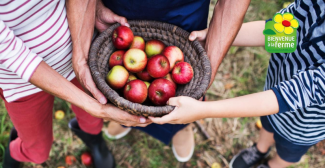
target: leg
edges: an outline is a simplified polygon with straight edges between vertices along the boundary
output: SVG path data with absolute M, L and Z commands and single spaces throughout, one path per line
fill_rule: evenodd
M 263 127 L 260 131 L 259 135 L 259 139 L 257 143 L 252 146 L 241 151 L 236 155 L 234 156 L 230 162 L 229 167 L 232 168 L 245 168 L 254 166 L 256 164 L 268 156 L 270 150 L 270 146 L 274 143 L 273 133 L 274 131 L 272 127 L 267 118 L 267 117 L 263 116 L 265 117 L 261 117 L 261 120 Z
M 18 137 L 10 143 L 10 153 L 13 158 L 18 161 L 23 162 L 28 162 L 41 163 L 47 160 L 51 147 L 53 141 L 52 126 L 52 113 L 54 97 L 47 93 L 43 92 L 41 92 L 22 98 L 14 102 L 9 103 L 4 100 L 6 108 L 11 119 L 18 133 Z M 0 90 L 0 94 L 2 95 L 2 90 Z
M 275 133 L 274 137 L 276 142 L 276 145 L 277 155 L 270 160 L 268 162 L 269 167 L 274 168 L 284 168 L 289 166 L 293 164 L 294 163 L 299 162 L 301 158 L 308 150 L 311 146 L 305 146 L 293 144 L 294 143 L 290 142 L 281 136 Z
M 280 157 L 278 154 L 270 160 L 268 162 L 269 167 L 272 168 L 284 168 L 289 166 L 293 164 L 292 162 L 288 162 L 280 158 Z
M 76 115 L 77 120 L 79 125 L 82 130 L 90 134 L 99 134 L 101 131 L 103 124 L 103 119 L 97 118 L 92 116 L 88 113 L 82 109 L 74 105 L 71 105 L 71 107 L 73 111 Z M 80 89 L 83 90 L 82 86 L 80 84 L 76 78 L 71 81 L 71 82 Z
M 259 137 L 258 141 L 256 145 L 258 150 L 262 153 L 266 153 L 269 149 L 275 142 L 273 137 L 273 133 L 267 131 L 263 128 L 262 128 L 259 133 Z
M 115 167 L 115 163 L 113 155 L 112 155 L 107 146 L 105 141 L 102 136 L 101 130 L 103 125 L 103 119 L 94 117 L 89 114 L 85 111 L 80 108 L 73 105 L 72 104 L 72 109 L 76 115 L 76 118 L 72 119 L 69 123 L 69 126 L 72 131 L 82 140 L 91 151 L 91 153 L 93 160 L 94 167 L 99 168 L 113 168 Z M 79 89 L 83 89 L 82 88 L 77 79 L 73 79 L 71 82 L 76 85 Z
M 262 153 L 266 153 L 269 149 L 275 142 L 273 137 L 274 135 L 274 131 L 271 125 L 266 116 L 262 116 L 264 117 L 260 117 L 263 128 L 261 129 L 259 133 L 259 137 L 258 141 L 256 145 L 257 149 Z
M 195 143 L 193 130 L 191 125 L 189 125 L 184 128 L 176 133 L 173 137 L 172 142 L 172 146 L 173 152 L 176 158 L 179 162 L 186 162 L 190 159 L 193 154 L 195 146 Z

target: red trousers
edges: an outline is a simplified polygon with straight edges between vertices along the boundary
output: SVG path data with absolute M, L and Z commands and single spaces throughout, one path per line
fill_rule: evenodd
M 18 138 L 10 143 L 10 151 L 11 155 L 15 160 L 23 162 L 27 162 L 42 163 L 47 160 L 51 147 L 53 140 L 52 123 L 54 96 L 51 95 L 43 91 L 20 99 L 16 101 L 8 103 L 4 100 L 3 96 L 4 95 L 0 87 L 0 97 L 5 101 L 5 105 L 9 115 L 18 133 Z M 99 134 L 103 125 L 103 120 L 92 116 L 83 110 L 76 106 L 72 105 L 72 110 L 76 115 L 77 120 L 81 129 L 86 132 L 90 134 Z M 83 89 L 75 77 L 71 82 L 76 86 L 81 89 Z

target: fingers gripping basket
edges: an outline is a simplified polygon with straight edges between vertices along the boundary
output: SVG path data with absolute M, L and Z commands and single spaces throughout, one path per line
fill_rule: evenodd
M 165 23 L 153 21 L 130 21 L 129 24 L 135 36 L 141 36 L 146 41 L 153 39 L 158 39 L 168 46 L 173 45 L 178 47 L 184 52 L 185 62 L 190 63 L 194 71 L 194 75 L 190 83 L 183 85 L 178 85 L 176 93 L 176 96 L 188 96 L 197 99 L 201 98 L 209 85 L 211 73 L 210 63 L 205 51 L 198 41 L 192 42 L 188 40 L 189 34 L 188 32 L 176 26 Z M 88 62 L 94 82 L 95 82 L 99 90 L 115 105 L 121 109 L 135 115 L 148 116 L 162 116 L 171 112 L 175 107 L 167 105 L 165 106 L 149 106 L 131 102 L 122 97 L 105 82 L 105 77 L 109 71 L 108 61 L 111 54 L 116 50 L 112 42 L 111 38 L 113 30 L 121 24 L 115 24 L 100 34 L 91 45 Z

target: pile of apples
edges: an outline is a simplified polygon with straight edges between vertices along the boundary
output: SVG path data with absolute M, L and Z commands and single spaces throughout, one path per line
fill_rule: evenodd
M 174 97 L 176 92 L 177 84 L 185 84 L 191 81 L 193 74 L 193 70 L 190 64 L 184 61 L 184 54 L 177 46 L 168 46 L 166 47 L 164 43 L 158 40 L 152 40 L 145 42 L 143 38 L 139 36 L 134 36 L 132 31 L 129 27 L 123 26 L 119 26 L 113 31 L 112 38 L 113 44 L 118 50 L 112 53 L 109 60 L 109 66 L 110 70 L 106 76 L 106 80 L 109 86 L 114 89 L 126 99 L 132 102 L 141 104 L 149 101 L 156 105 L 161 106 L 166 105 L 166 103 L 170 97 Z

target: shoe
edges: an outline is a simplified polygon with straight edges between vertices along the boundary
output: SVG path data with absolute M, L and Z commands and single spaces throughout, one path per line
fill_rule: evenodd
M 114 158 L 112 154 L 109 150 L 102 136 L 102 132 L 96 135 L 89 134 L 81 130 L 77 121 L 75 117 L 74 119 L 70 120 L 69 124 L 69 128 L 85 143 L 88 148 L 90 148 L 91 154 L 93 159 L 94 167 L 97 168 L 114 168 L 115 166 L 115 162 Z
M 11 132 L 10 133 L 9 141 L 4 155 L 3 168 L 20 168 L 22 166 L 21 162 L 17 161 L 11 157 L 10 152 L 9 144 L 18 137 L 17 132 L 15 128 L 12 128 Z
M 270 151 L 270 149 L 265 153 L 263 153 L 259 152 L 256 146 L 256 144 L 255 143 L 252 147 L 242 150 L 242 151 L 233 157 L 229 165 L 229 168 L 249 168 L 253 166 L 259 162 L 260 161 L 264 159 L 269 155 Z
M 176 133 L 172 140 L 172 150 L 175 157 L 179 162 L 186 162 L 190 160 L 194 152 L 195 144 L 194 140 L 194 136 L 193 131 L 191 126 L 190 125 L 181 130 Z M 185 150 L 185 155 L 184 153 Z
M 257 166 L 257 168 L 270 168 L 267 162 L 263 164 Z
M 115 140 L 120 139 L 127 135 L 132 129 L 131 128 L 127 128 L 123 127 L 119 124 L 113 121 L 111 121 L 108 126 L 108 127 L 103 129 L 103 131 L 107 137 L 108 139 Z M 108 132 L 110 131 L 111 133 Z

